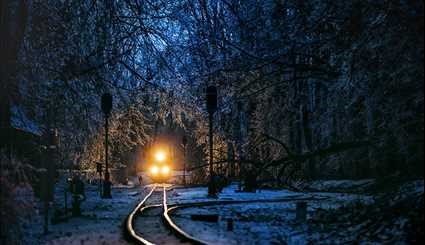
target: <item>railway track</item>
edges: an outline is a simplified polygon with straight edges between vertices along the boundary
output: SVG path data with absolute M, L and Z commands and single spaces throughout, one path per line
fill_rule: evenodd
M 242 204 L 255 203 L 277 203 L 303 201 L 324 200 L 328 198 L 309 198 L 298 196 L 287 198 L 267 200 L 224 201 L 212 201 L 172 205 L 168 205 L 167 200 L 167 192 L 173 189 L 173 187 L 167 189 L 165 186 L 154 186 L 148 194 L 138 206 L 133 211 L 127 218 L 126 227 L 126 231 L 132 241 L 138 244 L 150 245 L 159 244 L 199 244 L 203 245 L 209 243 L 196 238 L 186 232 L 181 228 L 171 219 L 170 214 L 180 209 L 195 207 L 199 207 Z
M 154 186 L 142 201 L 129 215 L 126 222 L 126 231 L 130 239 L 137 244 L 151 245 L 158 244 L 205 244 L 207 243 L 200 241 L 189 235 L 180 228 L 174 224 L 168 214 L 167 193 L 173 188 L 168 188 L 164 186 Z

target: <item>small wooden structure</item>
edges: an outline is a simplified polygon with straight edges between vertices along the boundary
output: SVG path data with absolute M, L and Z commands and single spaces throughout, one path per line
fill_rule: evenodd
M 42 131 L 38 124 L 28 118 L 22 108 L 16 105 L 11 105 L 8 111 L 2 110 L 1 114 L 0 131 L 0 149 L 5 150 L 7 154 L 13 155 L 16 157 L 29 160 L 35 167 L 40 167 L 41 149 Z

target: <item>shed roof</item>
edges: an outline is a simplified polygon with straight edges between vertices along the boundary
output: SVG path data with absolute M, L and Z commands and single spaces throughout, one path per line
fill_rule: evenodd
M 22 108 L 16 105 L 11 105 L 11 126 L 16 129 L 24 131 L 38 136 L 42 136 L 42 130 L 38 124 L 34 121 L 28 118 L 26 114 Z

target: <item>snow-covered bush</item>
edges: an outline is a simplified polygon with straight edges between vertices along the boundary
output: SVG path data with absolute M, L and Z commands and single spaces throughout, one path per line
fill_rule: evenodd
M 22 235 L 21 231 L 21 227 L 26 218 L 30 215 L 33 210 L 34 204 L 34 194 L 33 189 L 30 184 L 34 170 L 30 165 L 22 163 L 22 162 L 14 158 L 9 159 L 2 154 L 0 157 L 0 235 L 0 244 L 21 244 Z

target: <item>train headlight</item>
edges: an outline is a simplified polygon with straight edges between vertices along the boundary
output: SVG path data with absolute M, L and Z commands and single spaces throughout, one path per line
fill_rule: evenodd
M 164 175 L 169 175 L 170 171 L 171 171 L 169 167 L 167 166 L 163 166 L 161 170 L 161 173 Z
M 157 152 L 155 155 L 155 159 L 159 162 L 163 162 L 165 161 L 167 157 L 165 152 L 161 151 Z
M 150 170 L 151 174 L 155 176 L 155 175 L 159 175 L 157 174 L 161 171 L 160 170 L 157 166 L 153 166 Z

